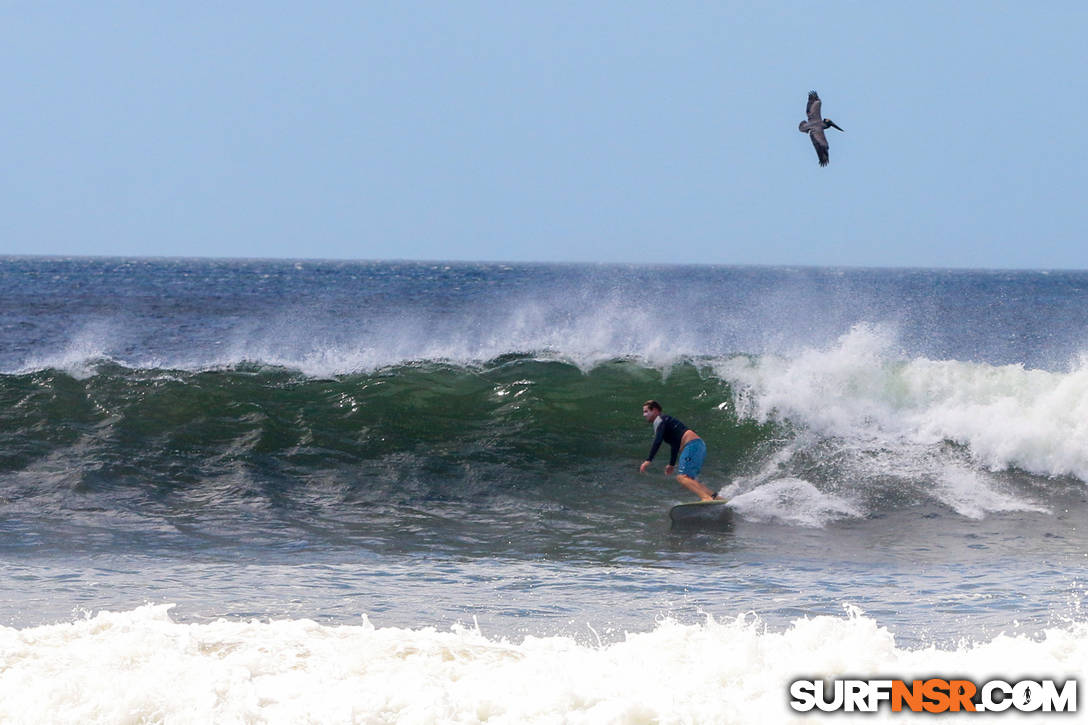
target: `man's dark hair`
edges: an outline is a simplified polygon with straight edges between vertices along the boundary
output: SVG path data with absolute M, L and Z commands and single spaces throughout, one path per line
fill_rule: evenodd
M 662 406 L 655 400 L 651 399 L 643 403 L 643 407 L 649 408 L 652 410 L 662 411 Z

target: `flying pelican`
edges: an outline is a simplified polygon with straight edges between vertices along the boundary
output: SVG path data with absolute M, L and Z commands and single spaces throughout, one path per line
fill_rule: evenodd
M 799 123 L 799 131 L 809 134 L 811 140 L 817 152 L 820 166 L 826 166 L 830 162 L 828 153 L 829 145 L 824 133 L 825 129 L 832 127 L 844 131 L 830 119 L 821 119 L 821 100 L 815 91 L 809 91 L 806 111 L 808 120 Z

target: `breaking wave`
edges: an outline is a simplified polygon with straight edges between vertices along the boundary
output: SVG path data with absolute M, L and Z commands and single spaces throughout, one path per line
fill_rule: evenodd
M 1082 624 L 1048 629 L 1038 637 L 1002 634 L 988 641 L 964 642 L 951 649 L 903 647 L 874 620 L 849 605 L 845 617 L 799 618 L 780 631 L 771 630 L 752 614 L 692 626 L 663 620 L 651 632 L 629 633 L 614 643 L 560 637 L 526 637 L 521 641 L 491 638 L 475 627 L 405 629 L 373 626 L 365 617 L 359 625 L 322 625 L 310 620 L 230 621 L 190 624 L 173 621 L 168 605 L 101 613 L 78 621 L 18 630 L 0 626 L 0 645 L 6 666 L 0 671 L 0 718 L 5 721 L 340 722 L 698 722 L 704 723 L 813 722 L 814 715 L 799 716 L 788 709 L 789 683 L 800 677 L 889 676 L 926 679 L 940 673 L 980 681 L 1045 676 L 1063 679 L 1080 675 L 1088 658 L 1088 632 Z M 884 710 L 876 720 L 900 715 Z
M 766 354 L 690 358 L 662 365 L 634 357 L 606 359 L 587 366 L 554 354 L 509 354 L 478 364 L 437 361 L 406 362 L 367 372 L 322 376 L 260 362 L 198 370 L 128 368 L 106 360 L 76 359 L 67 370 L 48 368 L 0 376 L 2 443 L 0 479 L 21 498 L 63 490 L 96 491 L 137 487 L 184 501 L 255 500 L 291 507 L 308 485 L 325 490 L 335 481 L 336 502 L 379 499 L 393 506 L 423 500 L 471 501 L 499 495 L 558 505 L 584 505 L 580 495 L 625 481 L 641 486 L 632 464 L 644 455 L 649 436 L 638 414 L 641 401 L 654 396 L 708 440 L 712 454 L 704 476 L 750 518 L 812 527 L 918 505 L 943 507 L 969 519 L 1014 510 L 1046 512 L 1073 481 L 1088 481 L 1088 363 L 1063 372 L 902 356 L 889 330 L 862 324 L 824 348 L 807 348 L 791 356 Z

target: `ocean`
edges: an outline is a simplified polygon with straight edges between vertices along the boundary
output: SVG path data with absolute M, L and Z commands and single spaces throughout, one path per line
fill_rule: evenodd
M 790 710 L 789 685 L 799 677 L 1080 679 L 1088 664 L 1088 272 L 0 257 L 0 718 L 2 722 L 739 723 L 839 720 Z M 716 529 L 672 529 L 667 509 L 695 497 L 663 473 L 667 447 L 646 476 L 637 472 L 652 440 L 640 408 L 651 397 L 699 433 L 710 448 L 701 479 L 732 502 L 734 521 Z M 913 719 L 885 708 L 874 720 Z

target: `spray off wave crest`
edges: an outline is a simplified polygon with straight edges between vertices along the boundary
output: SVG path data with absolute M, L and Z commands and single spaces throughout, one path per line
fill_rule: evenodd
M 198 372 L 253 364 L 284 368 L 317 378 L 364 374 L 410 364 L 435 363 L 479 367 L 512 355 L 568 362 L 585 371 L 617 359 L 634 359 L 660 369 L 732 347 L 731 333 L 710 331 L 702 326 L 677 332 L 663 311 L 652 305 L 638 305 L 621 295 L 597 297 L 586 291 L 572 291 L 548 300 L 526 298 L 467 312 L 451 310 L 445 315 L 422 316 L 401 310 L 371 312 L 365 319 L 346 319 L 336 326 L 304 309 L 283 311 L 267 319 L 234 321 L 201 345 L 164 346 L 161 339 L 131 341 L 125 325 L 113 319 L 96 320 L 73 332 L 51 352 L 39 352 L 15 364 L 8 372 L 17 374 L 57 368 L 80 378 L 92 374 L 96 364 L 104 361 L 139 370 L 164 369 Z

